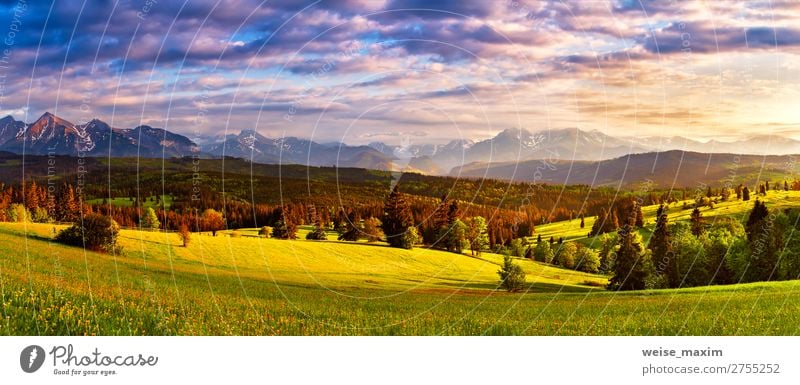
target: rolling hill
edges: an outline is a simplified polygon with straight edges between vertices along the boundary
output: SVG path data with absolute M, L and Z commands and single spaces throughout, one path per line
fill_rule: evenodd
M 487 254 L 480 258 L 423 249 L 399 250 L 377 245 L 340 243 L 335 241 L 287 241 L 256 238 L 254 230 L 240 230 L 240 236 L 228 233 L 215 237 L 194 234 L 190 248 L 181 247 L 175 233 L 123 230 L 120 239 L 125 251 L 122 255 L 99 254 L 50 242 L 53 225 L 0 223 L 0 282 L 3 286 L 0 316 L 0 334 L 23 335 L 710 335 L 797 335 L 797 316 L 800 312 L 800 292 L 796 281 L 623 293 L 607 292 L 596 287 L 605 277 L 578 273 L 525 260 L 518 260 L 528 274 L 528 288 L 522 295 L 496 291 L 499 256 Z

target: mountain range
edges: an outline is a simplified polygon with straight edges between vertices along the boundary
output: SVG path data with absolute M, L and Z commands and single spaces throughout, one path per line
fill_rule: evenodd
M 547 164 L 562 170 L 596 166 L 625 159 L 629 163 L 634 160 L 626 155 L 665 152 L 676 150 L 691 152 L 766 155 L 800 154 L 800 141 L 784 137 L 763 135 L 733 142 L 712 141 L 702 142 L 682 137 L 615 137 L 596 130 L 587 131 L 576 128 L 567 128 L 533 132 L 518 128 L 505 129 L 490 139 L 476 141 L 462 138 L 443 144 L 420 143 L 396 145 L 374 142 L 367 145 L 350 145 L 342 143 L 322 143 L 296 137 L 268 138 L 250 129 L 213 140 L 207 140 L 201 145 L 182 135 L 143 124 L 133 128 L 115 128 L 98 119 L 82 124 L 75 124 L 47 112 L 32 123 L 25 123 L 8 116 L 0 119 L 0 150 L 19 154 L 136 157 L 154 158 L 196 156 L 211 158 L 227 156 L 245 159 L 256 163 L 351 167 L 396 171 L 406 171 L 437 175 L 453 175 L 518 179 L 541 168 L 535 165 Z M 547 172 L 548 177 L 554 181 L 564 179 L 559 173 Z M 570 183 L 577 183 L 575 171 L 570 174 Z M 515 168 L 522 173 L 513 173 Z
M 772 179 L 785 180 L 789 174 L 794 174 L 795 155 L 742 155 L 726 153 L 702 153 L 679 150 L 669 150 L 662 152 L 653 152 L 626 155 L 621 157 L 598 161 L 545 160 L 531 160 L 519 162 L 474 163 L 453 169 L 450 175 L 462 178 L 490 178 L 516 181 L 564 185 L 580 185 L 621 187 L 650 182 L 654 187 L 675 187 L 700 186 L 704 184 L 717 184 L 721 182 L 734 186 L 743 183 Z

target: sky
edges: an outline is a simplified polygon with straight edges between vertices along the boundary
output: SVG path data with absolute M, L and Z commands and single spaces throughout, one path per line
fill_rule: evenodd
M 98 118 L 120 129 L 145 124 L 168 129 L 200 142 L 245 129 L 270 137 L 297 136 L 324 142 L 444 143 L 454 139 L 486 139 L 505 129 L 519 127 L 534 131 L 575 127 L 620 136 L 684 136 L 701 140 L 735 140 L 762 133 L 800 138 L 800 1 L 756 1 L 522 0 L 471 1 L 375 0 L 310 1 L 306 0 L 60 1 L 4 0 L 0 2 L 0 113 L 30 123 L 47 110 L 76 124 Z

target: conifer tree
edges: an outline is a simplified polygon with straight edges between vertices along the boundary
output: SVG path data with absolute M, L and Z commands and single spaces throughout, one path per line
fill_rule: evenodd
M 745 226 L 745 230 L 747 235 L 748 241 L 753 242 L 757 236 L 759 229 L 763 223 L 764 220 L 769 216 L 769 212 L 765 204 L 756 198 L 753 209 L 749 215 Z
M 698 207 L 695 207 L 690 216 L 691 230 L 692 234 L 698 237 L 703 233 L 704 229 L 703 224 L 703 220 L 702 215 Z
M 614 276 L 610 279 L 608 288 L 611 290 L 640 290 L 645 288 L 645 282 L 649 274 L 649 255 L 641 243 L 641 238 L 635 228 L 635 218 L 628 218 L 626 222 L 618 232 L 618 241 L 619 245 L 614 264 Z
M 383 216 L 381 220 L 383 230 L 387 238 L 388 243 L 393 247 L 398 247 L 410 249 L 414 246 L 409 242 L 412 238 L 404 236 L 414 224 L 412 214 L 409 206 L 400 192 L 396 184 L 392 191 L 389 195 L 385 203 Z
M 666 211 L 662 203 L 657 211 L 655 227 L 648 246 L 652 253 L 652 258 L 656 269 L 656 273 L 664 275 L 670 287 L 677 287 L 679 276 L 678 277 L 677 261 L 672 250 L 672 243 L 668 226 L 668 217 Z

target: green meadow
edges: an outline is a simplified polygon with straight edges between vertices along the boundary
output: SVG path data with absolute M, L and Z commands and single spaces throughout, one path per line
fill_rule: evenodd
M 527 273 L 527 288 L 522 294 L 499 291 L 497 271 L 503 257 L 486 252 L 479 257 L 418 248 L 408 251 L 377 244 L 298 240 L 290 241 L 258 238 L 256 229 L 223 232 L 215 236 L 194 234 L 189 247 L 182 247 L 175 233 L 122 230 L 119 238 L 124 251 L 119 255 L 100 254 L 51 242 L 54 225 L 4 222 L 0 226 L 0 335 L 794 335 L 800 332 L 800 287 L 797 281 L 620 293 L 603 290 L 607 277 L 563 269 L 528 260 L 517 260 Z M 714 209 L 725 213 L 724 204 Z

